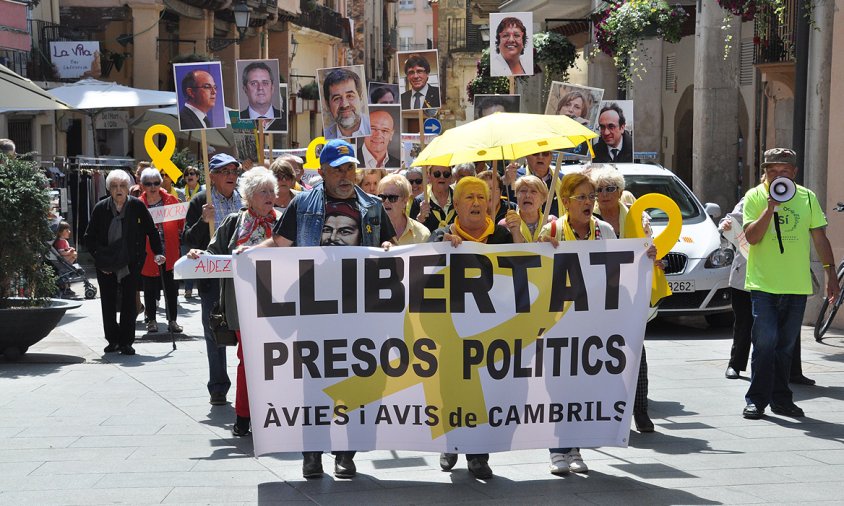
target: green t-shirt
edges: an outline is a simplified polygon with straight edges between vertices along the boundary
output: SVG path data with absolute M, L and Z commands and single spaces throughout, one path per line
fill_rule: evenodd
M 781 253 L 773 219 L 760 242 L 754 245 L 750 245 L 745 284 L 746 289 L 762 291 L 775 294 L 812 294 L 810 266 L 811 229 L 821 228 L 827 225 L 826 218 L 814 193 L 805 187 L 797 185 L 796 195 L 790 201 L 779 204 L 778 213 L 784 253 Z M 767 187 L 763 184 L 749 190 L 746 195 L 743 216 L 744 227 L 758 219 L 767 207 L 768 193 Z

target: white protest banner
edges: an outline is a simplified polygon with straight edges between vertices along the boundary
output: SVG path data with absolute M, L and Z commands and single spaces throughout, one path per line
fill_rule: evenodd
M 55 67 L 60 78 L 65 79 L 79 78 L 85 74 L 85 72 L 91 71 L 96 55 L 100 50 L 99 41 L 50 41 L 50 50 L 51 62 Z
M 154 223 L 159 223 L 185 219 L 187 211 L 190 202 L 181 202 L 181 203 L 162 206 L 148 209 L 153 219 Z
M 383 449 L 467 453 L 533 448 L 626 446 L 650 295 L 653 263 L 646 257 L 647 239 L 562 242 L 556 250 L 548 243 L 495 246 L 465 242 L 456 249 L 447 243 L 413 245 L 384 250 L 352 247 L 256 248 L 234 258 L 234 277 L 256 456 L 273 452 Z
M 232 256 L 228 255 L 216 255 L 204 254 L 196 259 L 190 259 L 185 256 L 183 256 L 176 261 L 174 265 L 174 279 L 196 279 L 203 278 L 210 279 L 231 278 L 233 274 Z

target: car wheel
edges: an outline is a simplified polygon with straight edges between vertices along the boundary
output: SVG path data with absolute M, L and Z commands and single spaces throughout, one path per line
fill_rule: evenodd
M 734 321 L 734 313 L 730 312 L 723 312 L 725 313 L 720 313 L 705 315 L 705 318 L 709 326 L 714 327 L 728 327 L 733 325 Z

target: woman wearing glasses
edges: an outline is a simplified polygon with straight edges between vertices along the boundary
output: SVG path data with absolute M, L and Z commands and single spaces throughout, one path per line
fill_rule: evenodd
M 416 197 L 409 216 L 416 215 L 416 219 L 425 225 L 431 232 L 451 224 L 455 218 L 455 210 L 452 201 L 452 172 L 450 168 L 441 166 L 429 166 L 430 201 L 426 201 L 425 191 Z
M 590 170 L 590 176 L 596 188 L 597 200 L 596 211 L 602 219 L 611 225 L 616 235 L 620 238 L 633 238 L 632 231 L 625 230 L 625 223 L 628 212 L 628 207 L 620 201 L 625 188 L 625 181 L 623 176 L 616 168 L 605 166 Z M 648 414 L 648 385 L 646 353 L 643 346 L 640 364 L 634 407 L 634 421 L 638 432 L 654 432 L 654 425 Z M 646 233 L 650 236 L 650 224 L 648 214 L 643 212 L 642 220 Z M 655 308 L 653 308 L 651 317 L 655 316 Z
M 544 225 L 540 233 L 540 240 L 555 243 L 559 241 L 590 240 L 598 240 L 615 239 L 616 235 L 611 225 L 596 218 L 593 214 L 594 205 L 596 200 L 596 188 L 590 177 L 582 173 L 573 173 L 565 175 L 561 183 L 561 192 L 564 214 L 554 222 Z M 578 448 L 552 448 L 550 452 L 551 463 L 550 470 L 552 474 L 561 475 L 571 472 L 580 473 L 588 473 L 588 467 L 583 461 Z
M 418 221 L 408 217 L 407 212 L 407 205 L 410 199 L 411 186 L 406 178 L 397 174 L 389 174 L 378 182 L 377 193 L 390 220 L 396 233 L 398 245 L 416 244 L 427 242 L 430 236 L 430 231 Z
M 293 198 L 300 192 L 293 189 L 296 183 L 296 174 L 294 168 L 287 159 L 278 158 L 270 165 L 270 170 L 276 178 L 278 186 L 278 191 L 275 200 L 274 207 L 283 213 L 289 205 Z
M 178 288 L 173 275 L 173 267 L 180 254 L 181 243 L 180 238 L 185 223 L 184 219 L 156 223 L 160 239 L 163 244 L 167 260 L 163 275 L 164 284 L 163 288 L 166 304 L 168 327 L 171 332 L 180 333 L 183 329 L 177 322 L 177 307 Z M 148 333 L 155 333 L 159 331 L 156 320 L 156 306 L 160 296 L 162 275 L 159 271 L 159 266 L 154 262 L 149 239 L 146 245 L 146 260 L 141 271 L 141 278 L 144 295 L 145 321 Z M 147 168 L 142 171 L 140 179 L 143 190 L 140 199 L 149 209 L 180 203 L 178 199 L 161 188 L 162 176 L 156 168 Z

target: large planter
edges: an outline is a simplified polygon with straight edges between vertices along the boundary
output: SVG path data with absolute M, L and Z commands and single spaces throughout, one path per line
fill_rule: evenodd
M 57 299 L 50 299 L 50 305 L 42 307 L 28 307 L 0 309 L 0 349 L 0 353 L 5 354 L 7 360 L 16 360 L 27 351 L 29 347 L 46 337 L 57 325 L 67 310 L 77 308 L 81 306 L 80 302 Z

